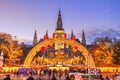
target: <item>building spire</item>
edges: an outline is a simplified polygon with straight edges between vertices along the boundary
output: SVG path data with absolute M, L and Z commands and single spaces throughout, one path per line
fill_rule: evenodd
M 34 47 L 37 43 L 37 31 L 35 30 L 33 41 L 33 45 Z
M 64 30 L 63 27 L 61 14 L 60 8 L 59 11 L 57 21 L 57 26 L 56 30 Z
M 74 36 L 73 31 L 72 29 L 71 34 L 71 40 L 73 36 Z
M 86 46 L 86 40 L 84 30 L 82 32 L 82 44 L 85 48 Z
M 48 30 L 46 30 L 46 37 L 48 40 Z

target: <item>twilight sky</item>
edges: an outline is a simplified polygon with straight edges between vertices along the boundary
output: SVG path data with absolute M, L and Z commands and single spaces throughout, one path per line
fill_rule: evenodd
M 32 41 L 33 40 L 34 32 L 36 29 L 37 31 L 38 39 L 43 38 L 43 36 L 46 32 L 47 29 L 48 31 L 48 33 L 51 38 L 53 32 L 55 31 L 59 7 L 61 10 L 62 17 L 63 23 L 63 27 L 68 35 L 72 32 L 71 31 L 72 29 L 77 38 L 79 38 L 81 41 L 81 33 L 83 29 L 85 32 L 87 43 L 89 44 L 94 41 L 94 38 L 97 37 L 102 37 L 106 36 L 115 37 L 119 39 L 120 39 L 120 0 L 0 0 L 0 32 L 3 32 L 8 33 L 14 36 L 17 36 L 18 39 L 24 39 Z

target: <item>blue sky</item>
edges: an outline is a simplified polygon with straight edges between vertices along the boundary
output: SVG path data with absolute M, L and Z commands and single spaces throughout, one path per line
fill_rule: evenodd
M 47 29 L 50 37 L 55 30 L 59 7 L 61 10 L 62 18 L 63 22 L 63 26 L 65 30 L 65 32 L 69 35 L 71 32 L 72 29 L 74 33 L 80 40 L 81 38 L 81 34 L 82 30 L 84 30 L 86 35 L 87 43 L 89 43 L 93 42 L 94 38 L 97 37 L 101 37 L 106 36 L 115 37 L 119 39 L 120 39 L 120 0 L 0 0 L 0 32 L 3 32 L 8 33 L 14 36 L 17 36 L 18 39 L 22 39 L 33 40 L 34 32 L 36 29 L 37 31 L 38 39 L 43 38 L 43 37 L 46 32 Z

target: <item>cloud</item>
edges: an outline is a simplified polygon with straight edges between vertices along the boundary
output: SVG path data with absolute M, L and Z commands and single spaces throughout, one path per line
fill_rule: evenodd
M 23 41 L 24 43 L 25 44 L 32 45 L 32 41 L 27 39 L 19 39 L 19 41 L 20 45 Z
M 95 39 L 95 38 L 100 37 L 104 37 L 109 36 L 111 38 L 115 38 L 120 39 L 120 30 L 118 30 L 111 28 L 105 28 L 107 29 L 103 28 L 105 29 L 98 29 L 86 30 L 85 33 L 86 38 L 87 42 L 87 43 L 91 44 Z M 80 37 L 82 36 L 82 33 L 79 33 L 77 34 L 79 38 Z

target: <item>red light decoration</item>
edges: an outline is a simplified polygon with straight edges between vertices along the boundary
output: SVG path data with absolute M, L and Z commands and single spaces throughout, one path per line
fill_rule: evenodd
M 65 39 L 67 37 L 65 32 L 64 37 Z
M 40 51 L 44 52 L 46 48 L 43 46 L 40 48 Z
M 72 39 L 75 40 L 76 40 L 76 36 L 72 36 Z
M 73 48 L 78 49 L 78 47 L 76 46 Z
M 53 45 L 50 45 L 50 48 L 53 48 Z
M 76 45 L 75 48 L 74 46 L 72 50 L 74 51 L 72 52 L 76 52 L 78 48 Z
M 55 38 L 55 34 L 53 32 L 53 38 Z
M 45 41 L 47 38 L 45 34 L 44 39 Z

